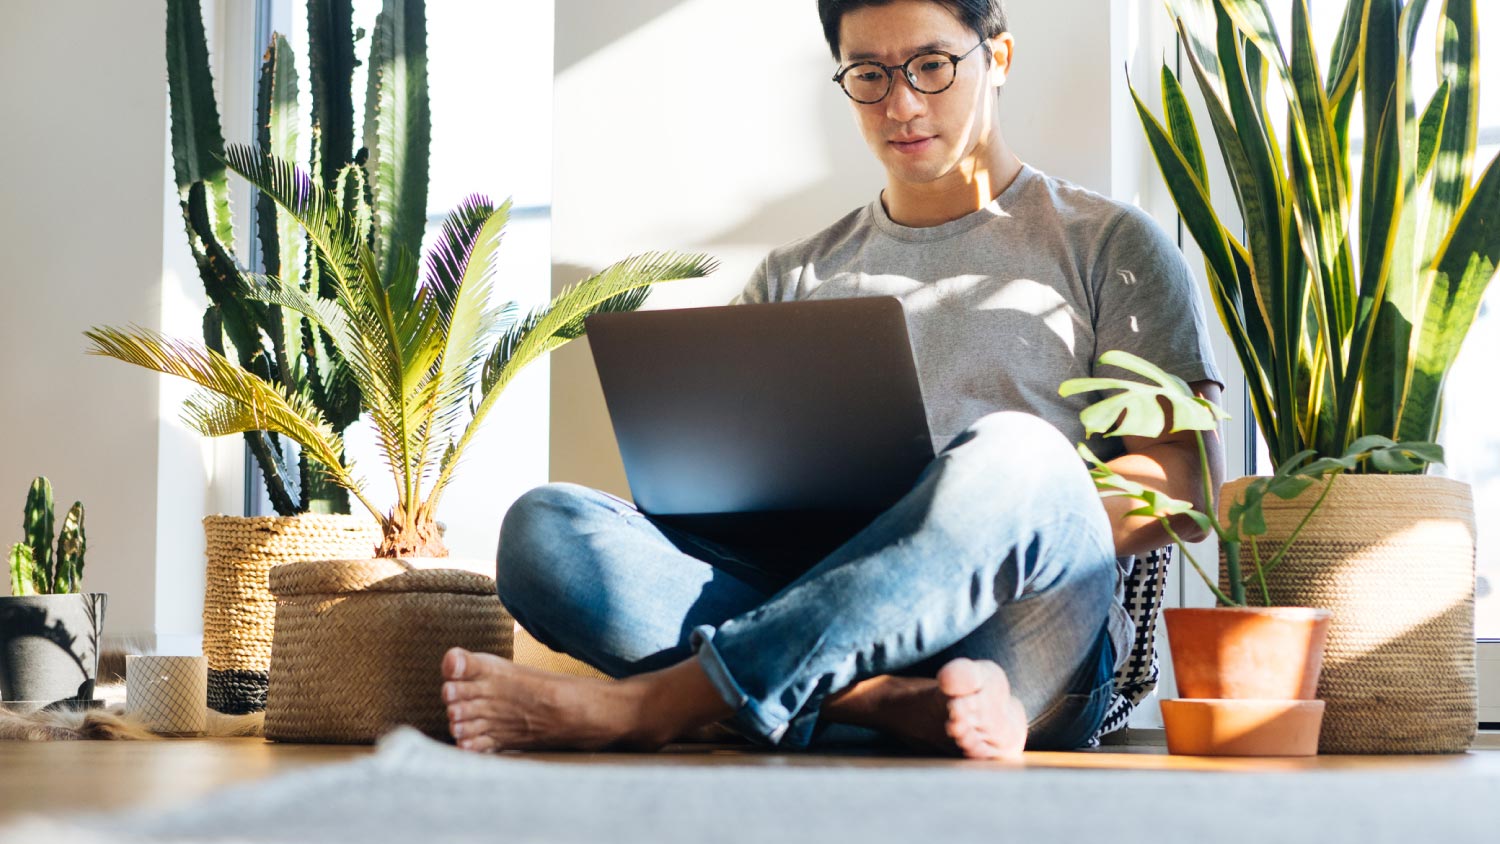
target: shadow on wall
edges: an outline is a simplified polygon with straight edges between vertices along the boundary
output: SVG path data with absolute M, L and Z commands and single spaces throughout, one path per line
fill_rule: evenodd
M 587 337 L 581 337 L 553 351 L 550 358 L 550 388 L 551 396 L 549 481 L 584 484 L 629 499 L 629 489 L 608 415 Z M 552 294 L 554 298 L 564 288 L 602 269 L 555 262 L 552 267 Z
M 559 21 L 569 21 L 569 38 L 555 40 L 554 71 L 559 74 L 595 53 L 688 0 L 635 0 L 629 3 L 601 3 L 596 0 L 555 0 L 555 18 Z

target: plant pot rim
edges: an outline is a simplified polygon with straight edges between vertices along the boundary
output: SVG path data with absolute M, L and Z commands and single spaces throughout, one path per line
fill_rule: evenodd
M 1256 615 L 1263 616 L 1268 615 L 1287 620 L 1298 620 L 1317 621 L 1332 617 L 1329 609 L 1289 606 L 1250 606 L 1248 607 L 1192 607 L 1164 608 L 1161 612 L 1175 616 L 1202 614 L 1224 615 L 1229 614 Z
M 0 600 L 13 599 L 18 598 L 32 600 L 40 598 L 59 598 L 82 597 L 93 595 L 108 595 L 106 592 L 89 590 L 82 592 L 52 593 L 25 595 L 0 595 Z

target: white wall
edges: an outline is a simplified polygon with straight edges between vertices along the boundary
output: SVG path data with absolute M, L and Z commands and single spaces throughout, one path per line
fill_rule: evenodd
M 111 593 L 106 626 L 114 634 L 148 634 L 154 627 L 155 599 L 158 379 L 121 363 L 84 356 L 83 329 L 103 323 L 159 326 L 161 321 L 163 143 L 165 138 L 163 4 L 158 0 L 125 4 L 103 0 L 62 4 L 43 0 L 8 0 L 0 40 L 0 111 L 6 118 L 0 139 L 0 253 L 0 396 L 0 540 L 18 540 L 27 482 L 37 473 L 50 476 L 62 506 L 83 500 L 90 545 L 85 572 L 85 588 Z

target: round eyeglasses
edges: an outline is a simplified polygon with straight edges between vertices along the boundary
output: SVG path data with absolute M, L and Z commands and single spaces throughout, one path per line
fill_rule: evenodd
M 929 51 L 913 56 L 900 65 L 887 65 L 872 60 L 857 62 L 840 69 L 833 77 L 850 99 L 862 104 L 873 104 L 882 101 L 893 88 L 895 71 L 900 70 L 913 89 L 923 94 L 936 94 L 946 90 L 955 83 L 958 63 L 986 43 L 982 41 L 963 55 L 957 55 L 943 51 Z

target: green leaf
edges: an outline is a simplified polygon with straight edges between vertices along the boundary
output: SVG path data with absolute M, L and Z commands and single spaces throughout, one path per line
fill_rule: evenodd
M 1176 76 L 1168 65 L 1162 65 L 1162 84 L 1163 100 L 1172 142 L 1180 152 L 1205 192 L 1209 196 L 1209 178 L 1199 135 L 1186 97 Z
M 1436 159 L 1438 141 L 1442 134 L 1449 99 L 1450 83 L 1445 79 L 1440 85 L 1424 112 L 1419 129 L 1419 144 L 1417 160 L 1417 182 L 1425 181 Z
M 1217 406 L 1196 396 L 1185 382 L 1135 355 L 1112 349 L 1099 356 L 1100 364 L 1117 367 L 1155 382 L 1154 385 L 1134 381 L 1100 378 L 1070 379 L 1059 386 L 1059 394 L 1066 397 L 1081 393 L 1117 389 L 1120 393 L 1107 397 L 1084 409 L 1079 415 L 1088 435 L 1159 437 L 1167 423 L 1161 402 L 1166 401 L 1173 414 L 1173 432 L 1185 430 L 1216 430 L 1218 420 L 1227 417 Z
M 1478 313 L 1487 288 L 1500 265 L 1500 159 L 1491 162 L 1475 190 L 1457 216 L 1452 229 L 1435 258 L 1429 297 L 1424 308 L 1411 384 L 1406 397 L 1400 436 L 1402 440 L 1429 441 L 1436 438 L 1443 386 L 1449 372 Z

